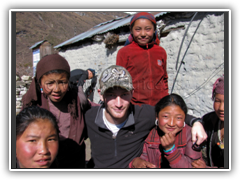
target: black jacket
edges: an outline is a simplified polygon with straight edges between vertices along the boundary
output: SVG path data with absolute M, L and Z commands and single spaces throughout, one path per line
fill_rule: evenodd
M 85 113 L 88 135 L 91 142 L 91 154 L 93 161 L 95 165 L 94 168 L 128 168 L 128 165 L 132 160 L 134 158 L 141 155 L 144 141 L 150 131 L 154 127 L 155 119 L 155 115 L 154 108 L 149 105 L 135 106 L 131 105 L 131 111 L 127 122 L 119 131 L 115 139 L 112 136 L 112 132 L 108 130 L 103 121 L 103 105 L 99 107 L 93 107 Z
M 88 71 L 86 70 L 78 69 L 74 69 L 76 70 L 72 70 L 70 73 L 70 80 L 69 78 L 70 83 L 74 85 L 83 86 L 86 80 L 87 78 L 88 80 Z

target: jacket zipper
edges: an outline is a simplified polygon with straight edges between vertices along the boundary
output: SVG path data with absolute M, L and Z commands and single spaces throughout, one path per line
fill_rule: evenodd
M 114 155 L 116 158 L 117 154 L 117 145 L 116 136 L 112 135 L 112 137 L 114 141 Z
M 150 72 L 150 82 L 149 80 L 151 87 L 150 85 L 151 90 L 150 93 L 151 91 L 150 97 L 151 97 L 152 97 L 152 92 L 153 94 L 152 87 L 152 75 L 151 62 L 150 55 L 148 47 L 148 44 L 146 44 L 147 51 L 148 55 L 149 66 Z M 149 99 L 149 104 L 151 100 L 151 98 L 150 98 Z

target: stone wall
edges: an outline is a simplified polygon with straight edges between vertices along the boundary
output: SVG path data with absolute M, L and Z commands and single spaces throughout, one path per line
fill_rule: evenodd
M 21 110 L 22 106 L 22 96 L 26 93 L 29 88 L 30 85 L 32 81 L 32 77 L 24 75 L 20 78 L 19 76 L 16 76 L 16 113 L 17 113 Z
M 173 93 L 177 93 L 181 95 L 186 102 L 189 109 L 189 114 L 193 114 L 197 116 L 201 116 L 206 113 L 213 110 L 213 101 L 211 100 L 212 90 L 212 86 L 217 78 L 224 74 L 224 13 L 198 13 L 191 25 L 185 38 L 180 55 L 179 62 L 181 61 L 186 51 L 184 59 L 184 65 L 183 63 L 174 86 Z M 178 54 L 180 46 L 185 30 L 172 31 L 167 37 L 161 38 L 161 44 L 167 52 L 168 57 L 167 60 L 168 64 L 167 69 L 169 77 L 169 91 L 170 93 L 177 73 L 175 69 Z M 189 21 L 177 21 L 163 28 L 165 29 L 183 25 L 187 28 Z
M 212 85 L 218 77 L 224 74 L 224 14 L 219 12 L 200 12 L 195 17 L 186 35 L 179 58 L 178 67 L 184 55 L 184 62 L 181 67 L 172 93 L 177 93 L 181 95 L 187 103 L 189 110 L 189 114 L 197 116 L 201 116 L 213 110 L 213 104 L 211 97 Z M 119 49 L 124 46 L 116 46 L 111 50 L 106 49 L 104 42 L 92 42 L 79 46 L 69 47 L 68 49 L 61 52 L 59 54 L 65 57 L 68 61 L 72 70 L 78 68 L 84 69 L 91 68 L 95 69 L 98 75 L 107 67 L 116 63 L 116 56 Z M 162 21 L 167 23 L 163 30 L 166 31 L 169 29 L 177 29 L 171 31 L 167 36 L 160 39 L 161 43 L 159 44 L 167 51 L 167 70 L 169 78 L 169 93 L 171 93 L 173 82 L 176 76 L 177 72 L 175 68 L 180 45 L 191 18 L 167 18 Z M 95 89 L 94 102 L 99 102 L 99 97 Z M 129 34 L 121 35 L 120 33 L 119 37 L 127 36 Z M 176 28 L 183 26 L 186 28 Z

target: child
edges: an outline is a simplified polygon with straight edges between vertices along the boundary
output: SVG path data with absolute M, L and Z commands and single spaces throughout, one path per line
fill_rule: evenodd
M 195 161 L 192 165 L 196 168 L 217 168 L 224 167 L 224 76 L 217 79 L 213 86 L 212 95 L 214 111 L 207 114 L 203 116 L 204 127 L 207 134 L 208 135 L 206 147 L 203 150 L 203 155 L 205 162 L 203 160 L 199 160 Z
M 83 106 L 84 104 L 88 105 L 88 101 L 83 101 L 78 97 L 85 97 L 85 95 L 78 92 L 73 89 L 69 88 L 70 67 L 67 61 L 61 56 L 57 54 L 54 54 L 45 56 L 38 62 L 36 70 L 36 75 L 33 80 L 28 91 L 23 97 L 23 107 L 34 105 L 36 105 L 48 110 L 56 116 L 58 125 L 60 132 L 60 143 L 58 156 L 59 166 L 61 168 L 85 168 L 85 146 L 84 141 L 85 137 L 85 129 L 83 111 Z
M 130 23 L 130 30 L 131 34 L 126 42 L 124 47 L 120 49 L 117 55 L 116 65 L 119 65 L 124 67 L 128 70 L 132 77 L 133 82 L 134 92 L 131 102 L 138 105 L 144 104 L 148 104 L 154 106 L 160 99 L 168 94 L 168 77 L 166 69 L 168 64 L 166 63 L 167 57 L 166 51 L 159 45 L 160 42 L 157 35 L 156 25 L 156 21 L 153 15 L 146 12 L 141 12 L 134 15 Z
M 152 129 L 145 141 L 143 149 L 141 156 L 134 159 L 129 165 L 130 168 L 192 168 L 191 162 L 201 158 L 201 152 L 193 151 L 192 146 L 193 144 L 191 140 L 191 127 L 185 124 L 185 119 L 187 112 L 187 107 L 184 101 L 180 96 L 175 94 L 171 94 L 164 97 L 156 104 L 155 109 L 157 119 L 156 120 L 156 128 Z
M 57 155 L 59 145 L 58 132 L 58 128 L 55 116 L 52 113 L 45 109 L 40 108 L 36 106 L 31 106 L 33 107 L 28 107 L 24 109 L 17 115 L 16 120 L 16 148 L 17 168 L 49 168 L 53 163 Z

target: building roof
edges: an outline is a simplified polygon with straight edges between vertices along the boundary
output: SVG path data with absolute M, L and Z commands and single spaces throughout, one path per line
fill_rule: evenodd
M 55 46 L 54 48 L 58 48 L 75 43 L 83 40 L 87 38 L 90 38 L 96 35 L 105 33 L 115 29 L 117 29 L 121 27 L 126 26 L 130 24 L 130 21 L 133 16 L 134 15 L 129 15 L 125 17 L 122 17 L 105 22 L 99 24 L 95 26 L 87 31 L 76 36 L 60 44 Z M 154 14 L 155 18 L 163 15 L 167 13 L 168 12 L 162 12 L 155 15 Z
M 33 49 L 34 48 L 46 41 L 47 40 L 44 40 L 40 41 L 36 43 L 32 46 L 28 49 Z

